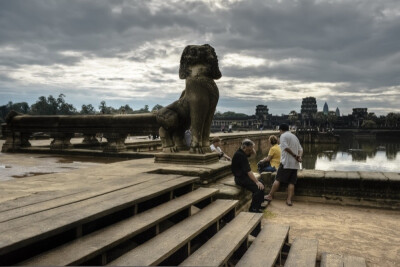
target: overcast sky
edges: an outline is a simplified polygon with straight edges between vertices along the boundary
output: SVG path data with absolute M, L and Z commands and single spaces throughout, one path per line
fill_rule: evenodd
M 0 0 L 0 106 L 9 101 L 35 103 L 39 96 L 66 94 L 66 100 L 80 110 L 82 104 L 92 104 L 97 108 L 103 99 L 107 104 L 117 108 L 127 103 L 136 110 L 147 104 L 150 108 L 156 104 L 166 105 L 178 99 L 185 85 L 178 75 L 180 55 L 186 45 L 207 43 L 215 47 L 223 77 L 216 82 L 221 92 L 217 110 L 242 112 L 250 115 L 255 113 L 255 106 L 259 104 L 267 105 L 271 114 L 287 114 L 292 110 L 300 111 L 302 98 L 310 96 L 316 97 L 319 111 L 327 101 L 331 111 L 339 108 L 342 114 L 347 115 L 356 107 L 365 107 L 379 115 L 400 111 L 400 0 L 300 0 L 296 1 L 260 0 L 175 1 L 161 0 L 148 1 L 60 0 Z

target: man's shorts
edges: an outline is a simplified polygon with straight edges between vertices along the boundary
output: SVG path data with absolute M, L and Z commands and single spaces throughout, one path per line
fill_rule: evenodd
M 297 180 L 297 169 L 284 169 L 282 164 L 280 164 L 275 179 L 280 182 L 290 184 L 296 184 Z

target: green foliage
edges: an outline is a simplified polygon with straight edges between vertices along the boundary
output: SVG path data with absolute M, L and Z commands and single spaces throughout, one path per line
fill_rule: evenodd
M 25 114 L 29 113 L 30 109 L 30 108 L 27 102 L 14 103 L 10 101 L 9 100 L 8 104 L 1 106 L 0 107 L 0 122 L 4 122 L 4 120 L 8 113 L 12 110 L 16 111 L 16 112 Z
M 123 106 L 122 106 L 118 109 L 118 113 L 125 114 L 129 114 L 133 113 L 133 109 L 127 104 Z
M 105 101 L 101 101 L 100 105 L 99 106 L 99 110 L 101 114 L 111 114 L 113 109 L 114 108 L 110 107 L 107 106 Z
M 372 120 L 364 120 L 361 126 L 363 128 L 377 128 L 377 126 L 376 122 L 375 122 Z
M 160 109 L 164 107 L 161 105 L 157 104 L 152 108 L 151 112 L 152 110 L 152 112 L 160 110 Z
M 396 113 L 390 112 L 392 113 L 388 113 L 388 115 L 386 117 L 386 125 L 390 127 L 398 127 L 396 126 L 400 125 L 400 113 Z
M 40 96 L 36 103 L 32 105 L 31 106 L 30 114 L 37 115 L 69 115 L 76 114 L 77 112 L 73 105 L 71 104 L 66 103 L 64 98 L 65 96 L 64 94 L 60 94 L 57 99 L 50 95 L 46 98 L 45 96 Z
M 145 105 L 144 108 L 142 108 L 138 110 L 133 111 L 133 114 L 147 113 L 151 112 L 149 110 L 149 106 L 147 105 Z
M 94 115 L 96 112 L 95 108 L 90 104 L 86 105 L 84 105 L 86 104 L 82 105 L 81 111 L 79 113 L 83 115 Z
M 377 115 L 376 117 L 375 113 L 371 112 L 372 113 L 368 113 L 367 118 L 367 120 L 370 120 L 376 122 L 378 121 Z

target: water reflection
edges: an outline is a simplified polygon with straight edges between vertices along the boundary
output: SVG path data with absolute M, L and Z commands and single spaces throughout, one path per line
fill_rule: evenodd
M 400 172 L 400 140 L 391 140 L 386 138 L 366 139 L 358 139 L 350 135 L 342 135 L 339 144 L 302 144 L 304 149 L 303 161 L 302 165 L 304 169 L 330 170 L 353 171 L 373 171 L 396 172 Z M 259 155 L 251 159 L 252 170 L 256 172 L 257 168 L 256 163 L 266 155 Z
M 380 138 L 374 139 L 359 139 L 355 138 L 351 135 L 343 135 L 339 144 L 335 145 L 327 145 L 319 146 L 317 145 L 305 147 L 305 157 L 312 159 L 303 163 L 303 167 L 307 169 L 330 170 L 357 171 L 386 171 L 397 172 L 399 171 L 400 161 L 399 157 L 396 155 L 400 153 L 400 142 L 397 140 L 389 140 Z M 317 156 L 313 164 L 313 158 L 316 153 Z

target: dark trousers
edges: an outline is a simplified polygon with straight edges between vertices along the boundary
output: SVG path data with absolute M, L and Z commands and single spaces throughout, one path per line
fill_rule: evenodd
M 252 192 L 252 203 L 251 201 L 250 211 L 252 211 L 260 209 L 262 204 L 264 200 L 264 191 L 259 189 L 255 183 L 248 177 L 239 178 L 235 177 L 235 183 L 240 186 L 243 187 Z M 259 182 L 263 183 L 260 179 Z

